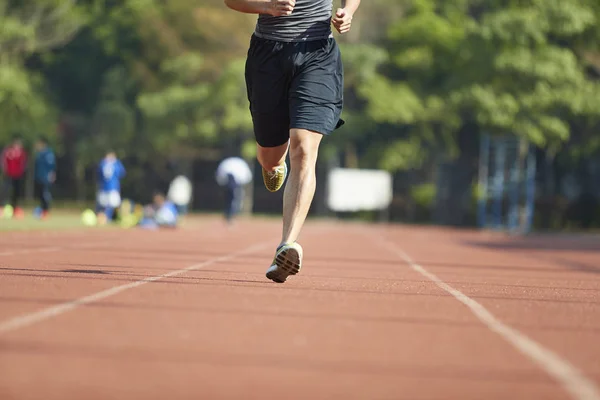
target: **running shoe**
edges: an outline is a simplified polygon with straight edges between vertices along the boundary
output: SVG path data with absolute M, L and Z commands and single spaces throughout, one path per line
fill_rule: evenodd
M 271 192 L 275 192 L 279 190 L 283 185 L 287 176 L 288 170 L 286 162 L 279 166 L 275 170 L 271 171 L 267 171 L 263 168 L 262 170 L 263 180 L 266 188 Z
M 302 248 L 298 243 L 294 242 L 295 243 L 281 245 L 277 250 L 271 266 L 266 273 L 267 278 L 277 283 L 284 283 L 289 275 L 295 275 L 300 271 L 301 267 L 303 252 Z

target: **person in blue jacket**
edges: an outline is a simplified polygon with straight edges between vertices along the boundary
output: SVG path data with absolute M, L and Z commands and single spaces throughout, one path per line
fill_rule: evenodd
M 98 191 L 97 196 L 97 211 L 99 215 L 103 213 L 103 218 L 109 221 L 113 219 L 114 210 L 121 205 L 121 180 L 125 177 L 126 171 L 122 163 L 117 157 L 115 151 L 109 151 L 103 159 L 98 165 L 97 174 Z
M 36 196 L 40 202 L 39 213 L 41 218 L 46 218 L 48 215 L 52 201 L 51 189 L 56 179 L 56 160 L 54 152 L 50 147 L 48 141 L 45 137 L 42 136 L 38 138 L 35 144 L 35 150 L 36 150 L 34 175 Z
M 146 229 L 169 228 L 176 228 L 178 224 L 179 214 L 177 206 L 172 202 L 168 200 L 162 192 L 158 192 L 154 194 L 152 205 L 145 206 L 143 219 L 140 221 L 139 226 Z

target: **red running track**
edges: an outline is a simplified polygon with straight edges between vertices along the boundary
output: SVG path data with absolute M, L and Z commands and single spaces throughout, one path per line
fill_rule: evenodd
M 165 232 L 94 230 L 0 234 L 0 399 L 369 399 L 600 399 L 600 241 L 597 237 L 539 236 L 513 239 L 494 234 L 432 228 L 310 222 L 300 239 L 306 253 L 302 272 L 281 286 L 266 280 L 264 273 L 273 256 L 281 226 L 275 221 L 244 220 L 232 231 L 208 219 L 193 229 Z

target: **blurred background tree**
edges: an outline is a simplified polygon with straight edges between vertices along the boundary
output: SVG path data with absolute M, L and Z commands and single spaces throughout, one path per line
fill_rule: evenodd
M 477 173 L 480 134 L 521 136 L 538 149 L 539 213 L 559 209 L 558 204 L 566 204 L 564 214 L 586 190 L 598 198 L 600 139 L 600 3 L 596 0 L 373 0 L 362 3 L 351 33 L 339 39 L 345 65 L 345 126 L 323 142 L 320 173 L 333 166 L 387 169 L 395 174 L 396 195 L 391 215 L 396 220 L 464 225 L 473 223 L 473 187 Z M 169 0 L 0 0 L 0 144 L 4 144 L 12 133 L 19 132 L 30 139 L 41 132 L 54 139 L 60 155 L 59 197 L 84 200 L 93 198 L 93 168 L 107 148 L 115 148 L 128 164 L 125 194 L 145 202 L 153 189 L 164 188 L 174 174 L 186 172 L 196 182 L 195 208 L 218 209 L 213 176 L 215 164 L 225 155 L 238 153 L 253 159 L 252 130 L 243 75 L 246 52 L 256 16 L 232 12 L 219 0 Z M 256 210 L 277 210 L 278 196 L 262 197 L 256 192 Z M 313 212 L 323 212 L 322 194 Z

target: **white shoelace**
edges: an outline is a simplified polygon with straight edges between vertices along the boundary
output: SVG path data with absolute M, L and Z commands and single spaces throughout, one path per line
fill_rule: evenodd
M 268 171 L 267 174 L 268 174 L 270 179 L 272 179 L 276 178 L 279 172 L 285 167 L 281 166 L 280 166 L 275 169 L 276 170 L 270 171 Z

